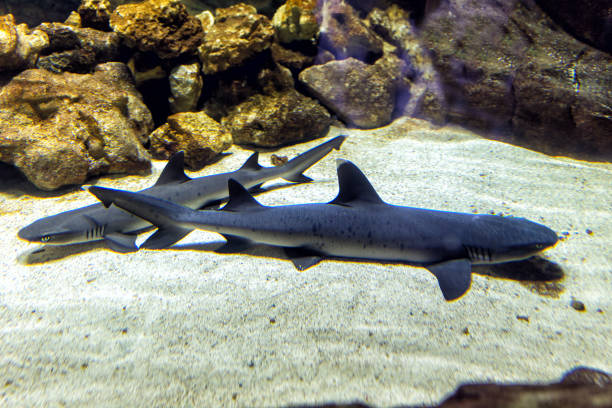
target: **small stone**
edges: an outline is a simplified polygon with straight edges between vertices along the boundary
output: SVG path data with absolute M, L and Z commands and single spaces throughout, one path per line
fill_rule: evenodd
M 571 304 L 570 302 L 571 307 L 580 312 L 585 312 L 586 310 L 584 303 L 578 300 L 572 299 Z
M 109 23 L 111 12 L 111 4 L 109 0 L 82 0 L 82 1 L 77 10 L 78 14 L 80 17 L 82 27 L 88 27 L 103 31 L 110 31 Z
M 191 64 L 186 64 L 178 66 L 172 69 L 169 76 L 169 80 L 171 96 L 169 97 L 170 108 L 173 113 L 191 111 L 195 111 L 202 91 L 203 81 L 200 72 L 200 64 L 196 62 Z
M 160 159 L 167 159 L 176 152 L 181 150 L 185 151 L 185 165 L 192 170 L 198 170 L 210 162 L 219 154 L 230 147 L 232 143 L 232 135 L 221 125 L 203 112 L 182 112 L 170 116 L 165 124 L 156 129 L 150 136 L 151 150 L 154 157 Z

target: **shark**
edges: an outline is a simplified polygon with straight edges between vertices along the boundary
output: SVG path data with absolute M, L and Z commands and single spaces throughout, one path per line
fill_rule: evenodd
M 526 259 L 556 244 L 559 236 L 547 226 L 521 218 L 484 214 L 460 213 L 392 205 L 383 201 L 361 170 L 350 161 L 339 159 L 337 167 L 339 192 L 331 202 L 276 206 L 263 206 L 236 180 L 228 179 L 229 201 L 219 210 L 197 211 L 144 194 L 94 187 L 89 189 L 105 206 L 114 205 L 145 219 L 159 228 L 150 238 L 155 248 L 156 235 L 172 234 L 196 228 L 219 233 L 227 240 L 218 252 L 233 252 L 257 243 L 283 247 L 298 270 L 303 270 L 316 264 L 324 257 L 334 257 L 399 262 L 425 267 L 436 277 L 443 296 L 448 301 L 458 299 L 470 289 L 472 265 L 500 263 Z M 141 247 L 150 247 L 146 240 Z
M 139 192 L 157 198 L 174 202 L 192 209 L 199 209 L 228 198 L 228 179 L 236 180 L 249 189 L 258 189 L 263 183 L 278 178 L 297 183 L 309 182 L 313 180 L 302 173 L 321 159 L 334 149 L 339 149 L 346 136 L 340 135 L 299 155 L 280 166 L 272 167 L 264 167 L 260 165 L 258 152 L 253 153 L 237 171 L 194 178 L 188 177 L 184 171 L 184 152 L 178 152 L 172 156 L 154 185 Z M 23 240 L 50 245 L 61 245 L 104 240 L 111 249 L 118 252 L 132 252 L 137 250 L 135 243 L 138 234 L 152 228 L 150 223 L 115 206 L 107 208 L 100 203 L 64 212 L 40 219 L 19 230 L 17 235 Z M 148 246 L 158 248 L 164 248 L 177 242 L 191 231 L 184 229 L 180 231 L 174 230 L 164 235 L 157 234 L 155 242 L 150 241 Z

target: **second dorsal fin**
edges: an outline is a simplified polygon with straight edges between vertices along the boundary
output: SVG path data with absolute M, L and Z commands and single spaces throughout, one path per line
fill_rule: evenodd
M 173 183 L 180 183 L 185 182 L 192 179 L 186 175 L 184 171 L 184 151 L 180 151 L 173 154 L 170 158 L 156 182 L 155 185 L 156 186 Z
M 358 167 L 348 160 L 337 159 L 337 170 L 339 186 L 339 192 L 336 198 L 329 203 L 330 204 L 349 206 L 359 203 L 380 204 L 384 203 L 366 177 L 359 169 Z
M 258 161 L 259 153 L 255 152 L 248 158 L 240 168 L 239 170 L 258 170 L 262 168 L 263 167 L 259 165 Z
M 228 182 L 229 199 L 226 205 L 221 209 L 224 211 L 231 211 L 236 212 L 257 210 L 265 207 L 256 200 L 253 197 L 240 183 L 233 179 L 229 179 Z

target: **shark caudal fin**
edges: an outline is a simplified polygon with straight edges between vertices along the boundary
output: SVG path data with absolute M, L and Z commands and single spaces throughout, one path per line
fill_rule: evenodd
M 378 195 L 366 176 L 362 173 L 358 167 L 348 160 L 337 159 L 337 169 L 339 188 L 339 192 L 336 198 L 328 203 L 337 205 L 352 206 L 360 203 L 379 204 L 384 204 L 384 202 Z
M 180 151 L 173 154 L 164 168 L 161 174 L 154 185 L 157 186 L 174 183 L 183 183 L 192 179 L 186 175 L 184 171 L 184 151 Z
M 99 187 L 90 187 L 89 191 L 99 199 L 107 208 L 112 204 L 149 222 L 159 229 L 141 245 L 141 248 L 158 249 L 164 248 L 173 244 L 193 230 L 193 228 L 184 227 L 180 226 L 180 218 L 194 211 L 186 207 L 154 197 L 143 194 Z
M 312 179 L 302 174 L 306 170 L 320 160 L 334 149 L 338 150 L 346 137 L 345 135 L 340 135 L 299 155 L 287 162 L 284 166 L 287 169 L 288 173 L 281 177 L 285 180 L 298 183 L 310 182 Z
M 436 276 L 440 288 L 445 299 L 448 301 L 456 300 L 467 292 L 471 285 L 471 262 L 467 259 L 457 259 L 426 266 L 426 268 Z

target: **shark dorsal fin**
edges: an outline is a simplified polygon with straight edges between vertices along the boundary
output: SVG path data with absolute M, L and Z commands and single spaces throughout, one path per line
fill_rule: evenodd
M 169 160 L 155 184 L 155 186 L 179 182 L 180 183 L 185 182 L 191 180 L 184 172 L 184 151 L 180 151 L 175 153 L 171 156 Z
M 262 168 L 263 167 L 259 165 L 258 161 L 259 153 L 255 152 L 248 158 L 240 168 L 239 170 L 258 170 Z
M 337 159 L 337 170 L 339 186 L 339 192 L 336 198 L 329 203 L 339 205 L 350 206 L 356 203 L 383 204 L 384 202 L 378 195 L 364 174 L 360 171 L 358 167 L 348 160 Z
M 233 179 L 229 179 L 228 182 L 229 199 L 226 205 L 221 209 L 224 211 L 231 211 L 235 212 L 255 210 L 265 208 L 260 203 L 253 198 L 253 197 L 240 183 Z

